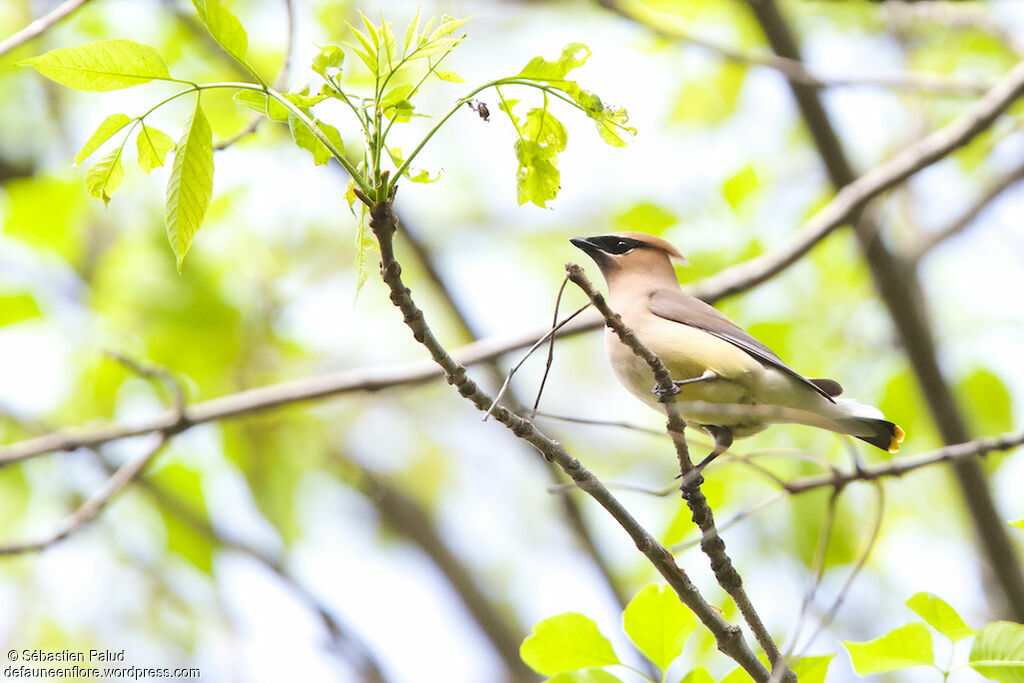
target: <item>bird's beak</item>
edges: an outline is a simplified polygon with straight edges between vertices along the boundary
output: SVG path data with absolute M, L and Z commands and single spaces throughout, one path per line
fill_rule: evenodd
M 580 237 L 576 237 L 569 240 L 572 244 L 583 251 L 596 260 L 604 255 L 604 251 L 588 239 Z

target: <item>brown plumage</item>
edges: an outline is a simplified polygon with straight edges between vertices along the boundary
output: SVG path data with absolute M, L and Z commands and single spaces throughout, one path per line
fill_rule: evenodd
M 683 293 L 679 285 L 671 261 L 686 262 L 681 253 L 665 240 L 637 232 L 620 232 L 589 238 L 574 238 L 571 242 L 592 257 L 601 270 L 609 287 L 609 303 L 641 341 L 666 364 L 680 390 L 679 401 L 776 406 L 789 409 L 786 416 L 682 415 L 689 424 L 699 425 L 715 439 L 715 448 L 702 465 L 728 448 L 734 438 L 758 433 L 774 422 L 796 422 L 852 435 L 884 450 L 896 453 L 903 438 L 903 430 L 883 418 L 879 410 L 839 396 L 843 389 L 835 380 L 807 378 L 789 366 L 770 349 L 705 302 Z M 629 391 L 656 408 L 659 398 L 651 391 L 655 383 L 650 368 L 606 329 L 606 346 L 613 371 Z

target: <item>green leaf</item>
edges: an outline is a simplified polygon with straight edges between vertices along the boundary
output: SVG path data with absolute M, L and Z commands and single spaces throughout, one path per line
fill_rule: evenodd
M 670 227 L 678 222 L 679 218 L 662 207 L 649 202 L 639 202 L 626 211 L 615 216 L 612 221 L 617 231 L 629 231 L 642 232 L 658 236 L 662 234 Z
M 114 114 L 109 116 L 102 122 L 76 155 L 74 159 L 75 166 L 79 164 L 87 158 L 106 141 L 126 126 L 133 120 L 124 114 Z
M 622 147 L 627 145 L 629 141 L 626 136 L 630 138 L 636 134 L 636 129 L 625 125 L 628 120 L 628 114 L 624 108 L 603 107 L 599 110 L 594 110 L 585 107 L 589 116 L 594 119 L 597 130 L 602 139 L 611 146 Z
M 88 170 L 85 176 L 85 187 L 91 196 L 101 199 L 108 205 L 112 194 L 117 190 L 124 178 L 124 174 L 121 157 L 124 146 L 120 146 L 110 152 Z
M 930 593 L 920 592 L 908 599 L 906 605 L 917 614 L 931 627 L 955 643 L 975 634 L 975 630 L 965 623 L 956 611 L 942 599 Z
M 580 613 L 565 613 L 544 620 L 537 624 L 521 645 L 520 655 L 524 662 L 541 674 L 548 675 L 589 667 L 597 667 L 620 664 L 611 644 L 600 632 L 595 622 Z
M 320 49 L 322 50 L 313 58 L 311 66 L 314 71 L 326 79 L 340 72 L 340 67 L 343 62 L 344 56 L 344 52 L 340 47 L 333 45 L 327 45 Z
M 449 70 L 435 70 L 434 73 L 437 77 L 444 81 L 458 83 L 465 83 L 464 79 L 456 72 Z
M 315 165 L 327 165 L 333 155 L 329 148 L 302 122 L 294 116 L 289 116 L 288 120 L 289 126 L 293 139 L 299 147 L 308 151 L 313 155 Z M 319 121 L 315 121 L 317 126 L 339 150 L 343 148 L 343 143 L 339 132 L 334 127 Z
M 350 43 L 346 43 L 360 58 L 374 76 L 378 76 L 379 68 L 378 52 L 377 48 L 371 45 L 368 37 L 351 24 L 346 22 L 350 30 L 358 41 L 362 49 Z
M 746 72 L 745 66 L 727 61 L 718 68 L 718 73 L 712 78 L 704 78 L 686 83 L 676 96 L 669 121 L 675 122 L 711 125 L 719 123 L 735 110 Z
M 987 369 L 979 368 L 957 383 L 957 392 L 970 412 L 975 432 L 983 434 L 995 434 L 1013 429 L 1014 422 L 1012 400 L 1011 394 L 1002 379 Z
M 144 124 L 136 139 L 138 154 L 138 162 L 142 170 L 147 174 L 156 168 L 163 166 L 167 153 L 174 149 L 175 143 L 169 136 L 158 129 Z
M 545 208 L 545 202 L 556 197 L 560 186 L 560 174 L 556 165 L 557 159 L 549 149 L 535 142 L 518 138 L 515 144 L 515 152 L 520 165 L 517 174 L 517 198 L 520 206 L 528 201 Z
M 1003 683 L 1024 683 L 1024 625 L 1005 621 L 998 621 L 987 625 L 978 633 L 972 646 L 969 658 L 969 665 L 985 677 Z
M 208 573 L 212 572 L 212 559 L 214 547 L 210 539 L 175 515 L 168 512 L 161 505 L 161 512 L 167 531 L 168 550 L 180 555 L 201 570 Z M 176 501 L 201 518 L 205 518 L 207 513 L 205 501 L 202 491 L 200 474 L 179 463 L 175 462 L 166 465 L 150 476 L 153 482 L 172 495 Z
M 521 132 L 529 140 L 535 142 L 557 152 L 564 151 L 567 143 L 567 133 L 564 125 L 545 108 L 534 108 L 528 111 L 525 125 Z
M 404 39 L 405 52 L 414 47 L 417 41 L 418 29 L 422 5 L 419 5 L 414 16 L 410 21 L 405 32 Z
M 389 22 L 384 21 L 382 15 L 381 30 L 381 41 L 384 48 L 384 52 L 388 60 L 389 69 L 394 69 L 401 56 L 398 51 L 398 46 Z
M 722 195 L 735 211 L 743 201 L 746 198 L 758 188 L 758 179 L 755 171 L 751 166 L 747 166 L 726 180 L 722 186 Z
M 624 627 L 627 634 L 642 653 L 663 672 L 681 654 L 687 639 L 696 627 L 696 619 L 692 612 L 681 603 L 677 595 L 667 586 L 649 585 L 643 589 L 632 599 L 623 612 Z
M 559 81 L 564 80 L 566 75 L 572 70 L 584 64 L 591 54 L 591 50 L 583 43 L 570 43 L 564 47 L 560 57 L 554 61 L 547 60 L 540 56 L 534 57 L 516 77 L 525 79 L 545 81 Z
M 265 92 L 253 90 L 240 90 L 234 94 L 233 98 L 237 103 L 274 121 L 288 121 L 289 113 L 285 107 L 275 100 L 269 97 Z
M 931 633 L 923 623 L 912 623 L 896 629 L 877 639 L 863 643 L 843 641 L 856 671 L 860 675 L 882 672 L 923 665 L 933 665 L 934 656 Z
M 796 663 L 792 665 L 792 669 L 797 678 L 800 683 L 824 683 L 826 678 L 829 666 L 836 654 L 827 654 L 829 655 L 811 656 L 806 656 L 799 659 Z
M 568 672 L 562 672 L 548 679 L 545 683 L 622 683 L 620 679 L 612 674 L 600 668 L 591 667 Z
M 365 205 L 361 204 L 362 210 L 356 236 L 356 260 L 357 280 L 355 290 L 355 297 L 357 297 L 368 278 L 371 271 L 370 264 L 376 262 L 376 257 L 379 253 L 379 246 L 375 236 L 368 226 L 365 219 L 366 209 Z M 356 198 L 354 192 L 350 204 L 350 210 Z M 354 188 L 354 181 L 349 180 Z
M 1010 525 L 1020 529 L 1024 529 L 1024 519 L 1023 519 L 1012 522 L 1008 522 Z
M 408 122 L 414 114 L 414 109 L 412 105 L 406 98 L 412 90 L 413 86 L 408 84 L 397 86 L 382 96 L 379 105 L 385 116 L 390 119 L 394 118 L 401 122 Z
M 149 82 L 154 79 L 170 79 L 166 64 L 155 48 L 125 39 L 114 39 L 94 42 L 74 47 L 56 49 L 39 56 L 24 60 L 17 64 L 35 67 L 44 76 L 74 89 L 97 92 L 121 89 Z
M 28 293 L 11 295 L 0 295 L 0 327 L 43 316 L 33 296 Z
M 196 106 L 186 131 L 177 145 L 166 195 L 166 226 L 168 238 L 177 260 L 177 266 L 180 273 L 183 261 L 200 226 L 212 196 L 213 165 L 212 131 L 197 98 Z
M 218 44 L 230 55 L 240 62 L 244 64 L 248 45 L 246 32 L 240 21 L 217 0 L 191 0 L 200 18 Z
M 714 679 L 704 667 L 697 667 L 686 674 L 680 683 L 715 683 Z
M 753 680 L 749 674 L 743 669 L 739 667 L 736 667 L 727 674 L 719 683 L 752 683 Z

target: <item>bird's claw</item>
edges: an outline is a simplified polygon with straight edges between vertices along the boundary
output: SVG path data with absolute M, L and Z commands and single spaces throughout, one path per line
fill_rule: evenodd
M 658 402 L 663 403 L 667 402 L 671 398 L 679 394 L 680 390 L 677 386 L 673 385 L 671 389 L 664 389 L 657 385 L 650 391 L 654 395 L 658 397 Z

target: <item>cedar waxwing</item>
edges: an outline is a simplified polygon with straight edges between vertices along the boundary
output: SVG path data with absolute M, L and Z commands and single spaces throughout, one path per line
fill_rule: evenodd
M 879 409 L 838 397 L 843 389 L 835 380 L 807 378 L 790 368 L 772 351 L 708 304 L 682 292 L 671 261 L 686 263 L 686 259 L 668 242 L 648 234 L 620 231 L 609 235 L 569 240 L 596 261 L 608 285 L 610 306 L 645 346 L 664 362 L 679 389 L 678 400 L 782 407 L 791 410 L 782 416 L 681 414 L 689 425 L 698 425 L 714 439 L 714 450 L 698 467 L 702 467 L 729 448 L 734 437 L 744 437 L 763 431 L 771 423 L 802 423 L 853 436 L 894 454 L 905 436 L 902 428 L 884 419 Z M 606 347 L 611 365 L 620 382 L 638 398 L 658 409 L 660 400 L 649 365 L 622 343 L 611 329 L 606 328 Z

